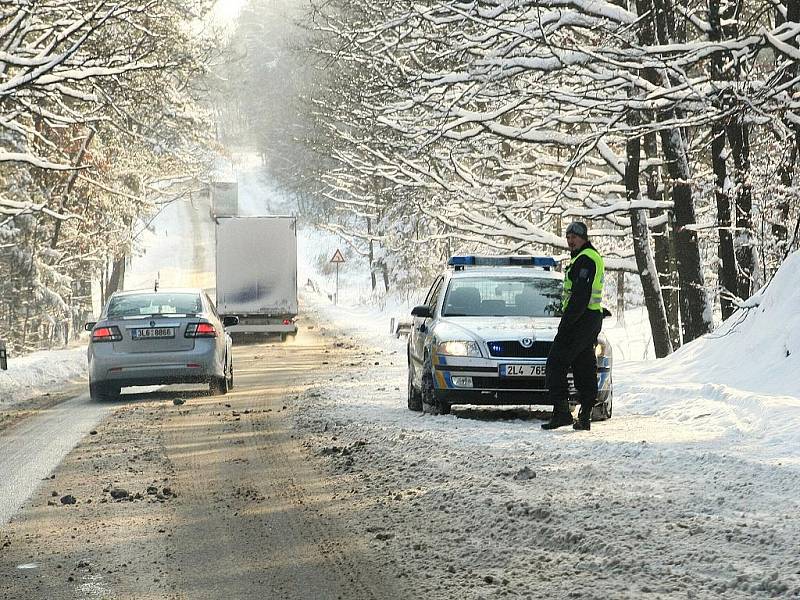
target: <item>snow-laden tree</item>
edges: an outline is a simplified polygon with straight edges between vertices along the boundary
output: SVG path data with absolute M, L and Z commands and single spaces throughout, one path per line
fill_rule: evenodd
M 198 174 L 209 125 L 198 108 L 199 86 L 211 46 L 211 37 L 198 26 L 211 1 L 134 0 L 127 2 L 67 0 L 55 1 L 13 0 L 0 6 L 0 276 L 0 335 L 11 338 L 17 348 L 28 349 L 74 330 L 87 307 L 87 281 L 100 275 L 106 294 L 122 282 L 125 261 L 142 216 L 152 209 L 153 201 L 184 192 Z
M 672 264 L 679 281 L 681 340 L 691 340 L 712 327 L 712 305 L 707 297 L 707 280 L 726 298 L 744 298 L 777 267 L 773 248 L 796 244 L 779 225 L 798 214 L 793 195 L 794 160 L 774 155 L 794 155 L 793 118 L 798 26 L 793 3 L 697 2 L 679 6 L 665 0 L 644 0 L 629 3 L 553 1 L 398 3 L 342 0 L 321 6 L 316 29 L 330 36 L 324 51 L 338 59 L 330 93 L 340 102 L 321 102 L 320 123 L 333 133 L 329 153 L 342 165 L 327 175 L 332 189 L 351 189 L 369 178 L 381 180 L 357 191 L 358 203 L 342 195 L 339 204 L 343 211 L 376 203 L 405 204 L 444 229 L 439 233 L 507 251 L 544 246 L 564 248 L 557 224 L 571 218 L 591 219 L 594 236 L 601 237 L 611 267 L 639 271 L 662 355 L 671 346 L 664 318 L 676 300 L 657 289 L 667 287 Z M 633 172 L 631 142 L 644 149 L 644 157 Z M 776 174 L 781 176 L 780 194 L 774 194 Z M 761 153 L 755 157 L 754 129 Z M 721 277 L 708 266 L 720 264 Z M 774 241 L 761 231 L 779 233 Z

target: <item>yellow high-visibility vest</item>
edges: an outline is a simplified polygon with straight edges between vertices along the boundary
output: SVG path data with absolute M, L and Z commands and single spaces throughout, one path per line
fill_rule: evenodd
M 591 248 L 585 248 L 578 254 L 572 258 L 565 271 L 565 275 L 563 283 L 562 306 L 562 311 L 566 310 L 572 291 L 572 281 L 569 277 L 570 270 L 574 263 L 580 256 L 584 255 L 591 259 L 595 264 L 595 275 L 592 284 L 592 290 L 590 300 L 587 309 L 602 311 L 602 301 L 604 277 L 604 262 L 600 254 L 595 250 Z

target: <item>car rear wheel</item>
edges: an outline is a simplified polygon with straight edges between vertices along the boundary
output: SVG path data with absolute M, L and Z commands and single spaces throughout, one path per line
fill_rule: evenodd
M 226 376 L 219 378 L 214 378 L 209 384 L 210 394 L 216 396 L 223 395 L 227 394 L 228 390 L 228 379 Z
M 432 374 L 427 370 L 422 377 L 422 408 L 424 412 L 434 415 L 445 415 L 450 413 L 451 405 L 438 396 L 435 389 Z
M 422 397 L 421 392 L 414 387 L 413 382 L 413 374 L 411 365 L 409 365 L 408 370 L 408 409 L 414 411 L 418 412 L 423 410 Z
M 94 382 L 90 381 L 89 386 L 90 396 L 92 400 L 97 402 L 118 400 L 122 389 L 118 386 L 104 382 Z
M 229 390 L 229 376 L 227 372 L 229 370 L 226 366 L 222 377 L 213 377 L 209 383 L 210 394 L 214 396 L 225 395 Z M 231 378 L 232 376 L 232 370 L 231 372 Z
M 229 366 L 228 373 L 228 382 L 227 386 L 229 390 L 233 389 L 234 385 L 234 373 L 232 361 Z

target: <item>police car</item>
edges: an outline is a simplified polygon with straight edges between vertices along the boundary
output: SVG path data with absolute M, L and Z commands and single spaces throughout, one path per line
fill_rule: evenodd
M 551 257 L 525 256 L 473 256 L 453 256 L 448 262 L 449 268 L 435 279 L 422 305 L 412 309 L 413 324 L 408 339 L 408 409 L 446 415 L 453 404 L 493 405 L 550 404 L 545 385 L 545 364 L 560 321 L 563 274 L 555 270 L 558 261 Z M 601 332 L 595 351 L 598 370 L 598 399 L 592 415 L 593 421 L 610 418 L 612 411 L 612 348 Z M 580 400 L 569 373 L 570 402 L 576 403 Z

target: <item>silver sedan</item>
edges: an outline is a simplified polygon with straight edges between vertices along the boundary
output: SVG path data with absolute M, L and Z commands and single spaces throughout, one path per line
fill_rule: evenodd
M 182 383 L 208 383 L 212 394 L 225 394 L 233 385 L 232 343 L 224 328 L 238 323 L 238 317 L 226 317 L 222 320 L 206 293 L 199 289 L 173 289 L 154 291 L 131 291 L 114 293 L 103 309 L 99 321 L 87 323 L 85 329 L 91 332 L 88 352 L 90 396 L 95 400 L 110 400 L 118 397 L 122 387 Z

